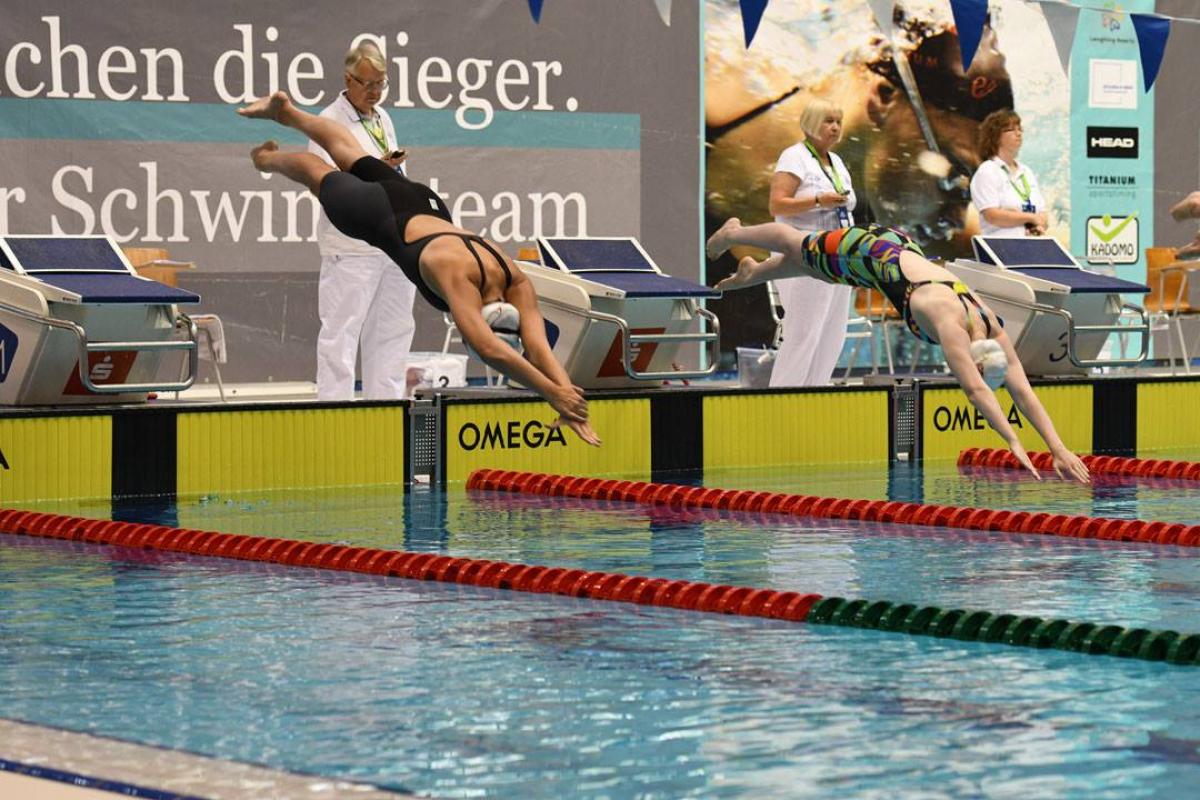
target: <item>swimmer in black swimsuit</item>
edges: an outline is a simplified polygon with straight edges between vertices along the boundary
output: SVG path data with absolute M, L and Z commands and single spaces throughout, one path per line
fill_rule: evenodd
M 429 187 L 406 178 L 378 159 L 369 156 L 343 126 L 298 109 L 282 91 L 237 110 L 244 117 L 269 119 L 301 131 L 327 151 L 341 170 L 308 153 L 281 152 L 273 140 L 252 149 L 253 164 L 262 172 L 277 172 L 308 187 L 317 197 L 332 223 L 345 234 L 365 241 L 389 254 L 433 307 L 451 314 L 465 343 L 489 366 L 539 393 L 560 414 L 556 424 L 567 425 L 589 444 L 600 445 L 600 440 L 589 425 L 587 402 L 551 352 L 532 283 L 493 244 L 454 225 L 445 204 Z M 509 325 L 519 313 L 519 335 L 525 351 L 524 357 L 509 345 L 511 331 L 494 330 L 484 318 L 484 306 L 511 304 L 505 312 L 493 316 Z
M 825 281 L 874 288 L 885 294 L 917 336 L 941 346 L 948 365 L 969 400 L 1004 439 L 1019 462 L 1040 478 L 991 389 L 1004 383 L 1021 413 L 1030 421 L 1052 453 L 1055 472 L 1085 482 L 1091 478 L 1083 462 L 1062 443 L 1049 416 L 1032 389 L 1010 341 L 995 314 L 949 271 L 927 260 L 914 242 L 901 232 L 879 226 L 846 228 L 829 231 L 801 231 L 786 224 L 770 223 L 747 227 L 732 218 L 707 241 L 706 252 L 713 260 L 735 244 L 769 249 L 775 253 L 762 263 L 750 257 L 741 258 L 736 273 L 715 285 L 718 290 L 738 289 L 772 280 L 803 276 Z

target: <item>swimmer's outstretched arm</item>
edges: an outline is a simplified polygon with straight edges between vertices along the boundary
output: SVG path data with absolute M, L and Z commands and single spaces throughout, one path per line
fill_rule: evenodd
M 1052 455 L 1054 470 L 1060 478 L 1070 477 L 1084 483 L 1090 482 L 1091 476 L 1086 466 L 1079 457 L 1067 448 L 1058 434 L 1050 417 L 1034 391 L 1007 334 L 1001 329 L 995 338 L 1005 350 L 1009 365 L 1006 375 L 1005 384 L 1018 409 L 1030 422 L 1041 437 Z
M 936 326 L 939 341 L 948 366 L 971 404 L 986 418 L 989 424 L 1005 441 L 1010 450 L 1022 465 L 1040 481 L 1040 476 L 992 390 L 986 384 L 970 353 L 970 337 L 956 319 L 945 317 Z M 1004 350 L 1009 364 L 1005 383 L 1020 412 L 1028 419 L 1046 443 L 1053 457 L 1055 473 L 1064 478 L 1064 472 L 1084 483 L 1091 480 L 1086 467 L 1076 455 L 1067 449 L 1059 437 L 1049 416 L 1032 390 L 1021 364 L 1005 332 L 1001 329 L 995 338 Z
M 455 323 L 464 340 L 488 366 L 532 389 L 550 404 L 559 415 L 555 425 L 563 424 L 572 429 L 586 443 L 597 446 L 602 442 L 590 427 L 587 402 L 581 389 L 573 385 L 550 351 L 536 299 L 528 280 L 515 278 L 505 297 L 520 311 L 522 341 L 531 356 L 527 359 L 495 335 L 482 317 L 479 291 L 460 271 L 438 272 L 437 288 L 446 300 Z

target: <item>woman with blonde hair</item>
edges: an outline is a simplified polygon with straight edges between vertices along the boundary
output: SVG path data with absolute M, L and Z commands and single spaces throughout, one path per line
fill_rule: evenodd
M 857 201 L 845 163 L 831 150 L 842 138 L 843 111 L 825 98 L 815 98 L 806 105 L 798 120 L 805 139 L 787 148 L 779 157 L 770 184 L 769 210 L 777 222 L 801 229 L 824 229 L 851 226 Z M 853 291 L 852 287 L 825 283 L 802 277 L 778 281 L 776 286 L 784 312 L 782 340 L 769 381 L 772 387 L 825 385 L 829 383 L 845 342 L 849 305 Z
M 980 216 L 980 234 L 987 236 L 1012 237 L 1045 235 L 1048 224 L 1045 203 L 1033 170 L 1016 159 L 1024 139 L 1020 117 L 1010 109 L 991 112 L 983 121 L 979 129 L 978 144 L 981 163 L 970 182 L 971 199 Z

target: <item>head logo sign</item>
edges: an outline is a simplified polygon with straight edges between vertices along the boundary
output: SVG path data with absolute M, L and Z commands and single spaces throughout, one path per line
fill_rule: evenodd
M 0 384 L 6 380 L 16 355 L 19 342 L 16 333 L 0 323 Z
M 1087 261 L 1093 264 L 1133 264 L 1139 260 L 1139 225 L 1136 213 L 1119 217 L 1108 215 L 1088 217 L 1086 233 Z

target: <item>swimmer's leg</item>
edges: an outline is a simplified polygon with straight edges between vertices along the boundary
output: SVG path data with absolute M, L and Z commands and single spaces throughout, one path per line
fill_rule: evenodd
M 256 100 L 244 107 L 237 110 L 238 114 L 248 118 L 269 119 L 302 132 L 326 151 L 341 170 L 349 171 L 355 162 L 367 154 L 351 132 L 340 123 L 308 113 L 294 104 L 285 92 L 279 90 L 273 94 Z
M 711 236 L 706 245 L 706 252 L 711 259 L 715 259 L 734 245 L 747 245 L 761 248 L 784 254 L 796 261 L 802 261 L 803 243 L 810 231 L 803 231 L 786 224 L 773 222 L 750 226 L 742 226 L 738 218 L 731 218 Z
M 742 258 L 735 273 L 717 283 L 714 288 L 720 291 L 733 290 L 764 283 L 768 281 L 801 276 L 818 277 L 806 268 L 799 267 L 783 254 L 777 253 L 761 262 L 749 256 Z
M 263 172 L 278 173 L 306 187 L 316 195 L 322 180 L 328 173 L 338 171 L 316 155 L 305 152 L 281 152 L 275 140 L 270 140 L 252 149 L 251 156 L 256 168 Z

